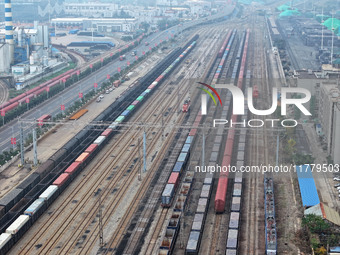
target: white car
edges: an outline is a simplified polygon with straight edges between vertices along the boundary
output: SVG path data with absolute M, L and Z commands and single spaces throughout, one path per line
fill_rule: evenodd
M 104 95 L 102 94 L 98 97 L 101 99 L 105 98 L 104 97 Z
M 105 93 L 108 94 L 111 92 L 108 90 L 106 90 Z
M 336 177 L 334 177 L 333 180 L 336 181 L 340 181 L 340 178 Z

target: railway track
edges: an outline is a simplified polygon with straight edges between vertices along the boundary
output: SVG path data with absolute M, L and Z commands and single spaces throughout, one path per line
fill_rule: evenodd
M 163 224 L 167 218 L 169 209 L 167 208 L 162 207 L 159 217 L 158 216 L 155 222 L 156 224 L 156 228 L 155 228 L 150 240 L 147 245 L 146 251 L 145 255 L 151 255 L 156 254 L 157 250 L 158 250 L 157 241 L 162 230 L 163 226 Z
M 58 244 L 63 235 L 75 220 L 76 215 L 81 211 L 83 206 L 88 205 L 94 192 L 98 190 L 106 178 L 112 177 L 112 173 L 110 176 L 110 170 L 121 160 L 125 161 L 124 165 L 120 168 L 128 168 L 131 161 L 127 159 L 132 157 L 129 155 L 124 158 L 124 152 L 128 150 L 131 145 L 131 141 L 135 140 L 140 133 L 135 133 L 132 137 L 128 135 L 121 137 L 114 143 L 119 146 L 113 146 L 95 165 L 93 170 L 82 180 L 80 185 L 75 189 L 71 193 L 68 197 L 48 221 L 42 229 L 34 235 L 34 241 L 26 245 L 25 249 L 23 249 L 22 254 L 27 254 L 34 249 L 34 243 L 41 243 L 43 236 L 48 233 L 55 233 L 51 238 L 45 248 L 39 250 L 39 252 L 50 251 L 52 247 Z M 85 186 L 93 187 L 85 192 L 82 192 L 81 202 L 75 207 L 67 217 L 67 221 L 63 223 L 61 227 L 57 230 L 57 234 L 52 230 L 57 217 L 61 215 L 68 205 L 74 201 L 78 194 Z M 142 121 L 151 121 L 159 110 L 156 106 L 162 104 L 166 106 L 165 109 L 169 108 L 171 103 L 174 101 L 174 96 L 169 96 L 165 99 L 161 96 L 154 100 L 149 108 L 149 111 L 138 117 L 136 121 L 141 121 L 142 116 L 148 116 L 148 118 Z M 94 205 L 85 221 L 83 220 L 75 234 L 69 235 L 71 238 L 68 243 L 72 241 L 73 245 L 81 234 L 80 232 L 90 225 L 95 215 L 96 210 Z M 109 194 L 113 187 L 122 185 L 122 180 L 125 173 L 126 172 L 122 171 L 111 180 L 109 185 L 103 188 L 102 197 L 104 201 Z M 107 159 L 116 151 L 120 152 L 115 157 L 113 161 L 107 162 Z M 59 251 L 68 254 L 72 247 L 68 245 Z M 137 173 L 135 173 L 133 176 L 129 175 L 129 182 L 124 183 L 123 187 L 128 185 Z M 110 207 L 117 206 L 118 198 L 115 198 Z M 108 215 L 104 212 L 104 226 L 107 221 L 105 218 Z M 132 158 L 137 157 L 137 151 L 135 150 Z M 120 188 L 121 192 L 117 191 L 120 196 L 125 193 Z M 99 170 L 105 168 L 104 172 L 97 174 Z M 152 134 L 150 129 L 148 135 L 148 140 Z M 162 91 L 157 93 L 165 92 L 164 86 Z M 136 172 L 132 168 L 131 173 Z M 96 203 L 92 198 L 92 204 Z M 132 131 L 130 127 L 127 132 Z M 152 145 L 148 148 L 152 149 Z M 112 212 L 114 208 L 110 208 Z M 90 181 L 94 179 L 97 181 Z M 159 139 L 154 139 L 155 141 Z
M 246 193 L 245 202 L 247 210 L 244 212 L 245 216 L 245 229 L 241 232 L 246 233 L 243 239 L 245 246 L 244 248 L 240 247 L 240 250 L 248 254 L 264 254 L 265 246 L 264 228 L 262 223 L 264 218 L 263 195 L 263 175 L 260 173 L 250 173 L 246 179 Z M 253 25 L 252 30 L 254 34 L 251 41 L 250 61 L 248 63 L 248 71 L 253 67 L 252 71 L 253 75 L 252 84 L 259 87 L 260 97 L 255 101 L 256 109 L 268 109 L 269 88 L 267 72 L 267 68 L 265 60 L 263 37 L 262 31 Z M 267 137 L 267 129 L 265 125 L 261 128 L 253 129 L 249 131 L 250 138 L 250 154 L 248 160 L 248 165 L 255 166 L 268 165 L 269 161 L 268 154 L 268 149 L 269 143 Z M 255 24 L 255 15 L 252 16 L 252 24 Z M 259 119 L 256 115 L 252 117 Z
M 1 104 L 7 101 L 7 100 L 9 96 L 9 94 L 7 86 L 1 79 L 0 82 L 0 104 Z
M 159 205 L 156 202 L 159 198 L 163 189 L 163 185 L 159 185 L 162 187 L 155 187 L 155 190 L 151 193 L 151 197 L 148 202 L 148 206 L 146 210 L 144 210 L 141 216 L 134 229 L 135 229 L 129 238 L 129 240 L 124 250 L 123 254 L 134 254 L 136 251 L 136 247 L 143 234 L 143 230 L 147 227 L 148 219 L 150 219 L 153 215 L 154 210 L 156 205 Z M 122 230 L 119 236 L 114 236 L 108 249 L 106 250 L 111 250 L 115 248 L 118 244 L 122 242 L 124 236 L 123 235 L 124 231 Z M 192 77 L 192 73 L 195 73 L 198 68 L 199 58 L 192 64 L 192 67 L 196 67 L 194 71 L 193 68 L 189 68 L 183 80 L 186 80 Z M 149 243 L 146 252 L 154 251 L 158 249 L 157 242 Z M 154 236 L 151 240 L 155 240 L 155 236 L 159 236 L 160 232 L 163 229 L 156 225 Z M 159 180 L 157 186 L 160 182 L 165 183 L 167 176 L 161 176 Z M 164 219 L 162 223 L 158 220 L 157 224 L 163 225 L 164 221 Z M 198 57 L 200 51 L 201 47 L 197 51 Z M 129 222 L 123 227 L 127 228 Z M 201 33 L 207 29 L 201 29 Z M 123 229 L 121 226 L 120 229 Z

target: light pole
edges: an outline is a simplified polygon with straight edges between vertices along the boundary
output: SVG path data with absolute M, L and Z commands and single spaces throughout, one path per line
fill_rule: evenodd
M 331 12 L 332 16 L 332 25 L 331 30 L 332 28 L 332 33 L 331 48 L 331 57 L 330 59 L 331 63 L 330 63 L 332 67 L 333 58 L 333 54 L 334 38 L 334 25 L 333 27 L 334 16 L 335 12 L 333 11 Z

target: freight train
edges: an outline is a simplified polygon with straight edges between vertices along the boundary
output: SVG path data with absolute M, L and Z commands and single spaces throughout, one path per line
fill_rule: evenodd
M 80 75 L 80 70 L 76 70 L 72 69 L 48 81 L 17 96 L 4 103 L 0 106 L 2 116 L 3 116 L 9 111 L 13 110 L 24 102 L 28 103 L 30 99 L 30 98 L 35 97 L 46 91 L 48 91 L 51 87 L 65 83 L 68 80 L 72 78 L 76 75 Z
M 171 254 L 173 250 L 177 237 L 180 227 L 180 222 L 183 215 L 184 210 L 187 200 L 187 198 L 190 192 L 193 180 L 194 173 L 190 171 L 185 172 L 186 165 L 189 160 L 189 156 L 185 156 L 190 153 L 190 149 L 193 145 L 193 136 L 187 136 L 187 137 L 171 173 L 167 183 L 162 194 L 161 201 L 162 201 L 161 206 L 164 207 L 170 207 L 172 202 L 176 195 L 176 186 L 179 186 L 179 181 L 180 175 L 185 175 L 183 180 L 183 184 L 181 184 L 180 191 L 173 209 L 172 214 L 167 225 L 166 230 L 161 242 L 159 254 Z
M 228 182 L 228 178 L 229 172 L 221 172 L 219 179 L 215 199 L 215 213 L 223 213 L 225 208 L 226 201 L 226 197 Z M 231 159 L 233 151 L 234 140 L 235 134 L 235 129 L 230 129 L 228 133 L 226 146 L 222 163 L 223 166 L 227 166 L 231 165 Z M 244 48 L 242 58 L 237 86 L 242 90 L 243 83 L 243 79 L 245 66 L 247 54 L 247 50 L 249 37 L 249 30 L 248 28 L 246 35 L 244 44 Z M 237 120 L 237 116 L 233 114 L 231 118 L 234 124 Z
M 266 246 L 266 255 L 276 255 L 277 253 L 277 241 L 276 222 L 275 211 L 274 190 L 273 179 L 267 176 L 264 179 L 264 197 L 265 219 L 265 234 L 266 242 L 265 240 Z
M 155 89 L 184 58 L 195 46 L 199 35 L 196 35 L 185 45 L 184 50 L 180 48 L 174 51 L 165 59 L 151 72 L 146 76 L 142 78 L 140 87 L 135 86 L 132 90 L 119 100 L 111 105 L 96 118 L 94 119 L 93 123 L 98 123 L 98 125 L 86 128 L 80 132 L 44 163 L 38 167 L 37 171 L 27 178 L 13 190 L 3 197 L 0 201 L 0 242 L 0 254 L 6 253 L 20 238 L 56 198 L 69 184 L 101 149 L 115 133 L 121 122 L 127 120 L 132 114 Z M 109 127 L 104 129 L 102 125 L 102 121 L 113 121 Z
M 199 254 L 199 251 L 205 223 L 205 219 L 206 219 L 213 186 L 214 182 L 214 175 L 211 173 L 206 173 L 201 192 L 198 201 L 198 205 L 195 212 L 194 217 L 190 232 L 189 239 L 187 243 L 185 254 L 189 255 L 194 255 Z M 234 30 L 231 35 L 231 32 L 228 33 L 227 38 L 228 39 L 226 48 L 218 67 L 213 77 L 212 85 L 216 84 L 218 79 L 220 78 L 221 71 L 228 56 L 229 56 L 231 47 L 233 42 L 236 35 L 236 30 Z M 220 150 L 222 146 L 222 139 L 223 127 L 219 126 L 217 130 L 216 135 L 213 146 L 209 161 L 209 165 L 215 165 L 217 161 Z M 224 101 L 223 105 L 223 109 L 221 114 L 221 118 L 227 118 L 231 102 L 231 94 L 232 93 L 228 92 Z

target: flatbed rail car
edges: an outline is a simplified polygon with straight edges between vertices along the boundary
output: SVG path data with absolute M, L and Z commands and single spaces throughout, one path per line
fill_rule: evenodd
M 77 120 L 82 117 L 82 116 L 88 112 L 88 110 L 86 109 L 82 109 L 80 110 L 73 115 L 68 119 L 73 120 Z
M 5 210 L 5 214 L 0 220 L 5 222 L 4 226 L 0 226 L 1 232 L 7 229 L 15 220 L 18 214 L 24 213 L 25 208 L 35 202 L 35 205 L 42 206 L 38 208 L 34 206 L 28 215 L 20 215 L 30 219 L 18 229 L 18 233 L 10 237 L 4 233 L 0 235 L 0 254 L 6 253 L 20 238 L 44 211 L 42 208 L 46 209 L 67 186 L 72 180 L 84 167 L 91 159 L 107 142 L 113 135 L 113 130 L 119 128 L 117 123 L 127 119 L 133 111 L 136 111 L 138 105 L 151 93 L 152 89 L 145 87 L 153 85 L 153 88 L 161 84 L 162 80 L 167 77 L 168 73 L 174 69 L 184 57 L 195 46 L 198 34 L 188 42 L 184 49 L 179 48 L 166 59 L 162 61 L 162 68 L 163 72 L 153 83 L 152 80 L 156 73 L 161 73 L 159 67 L 145 79 L 147 84 L 144 84 L 145 88 L 138 89 L 132 96 L 136 96 L 134 101 L 129 98 L 133 102 L 128 108 L 118 108 L 121 114 L 125 111 L 125 116 L 117 114 L 112 116 L 112 110 L 117 108 L 115 102 L 94 120 L 94 122 L 104 120 L 113 121 L 111 125 L 105 130 L 100 126 L 103 130 L 99 132 L 96 129 L 85 129 L 81 131 L 62 148 L 51 157 L 48 161 L 41 165 L 42 168 L 37 170 L 37 172 L 32 174 L 40 177 L 30 181 L 33 183 L 28 183 L 29 189 L 31 189 L 37 185 L 46 185 L 38 199 L 40 199 L 39 203 L 26 198 L 22 191 L 15 195 L 16 197 L 5 200 L 0 200 L 6 202 L 4 206 L 0 208 L 0 212 Z M 89 144 L 80 147 L 76 153 L 72 151 L 78 147 L 81 142 L 89 136 L 92 130 L 90 140 L 94 145 L 89 148 Z M 9 210 L 13 205 L 15 200 L 21 202 L 20 207 L 15 213 L 15 218 Z M 73 159 L 66 165 L 60 169 L 59 163 L 66 159 L 64 158 Z M 172 62 L 169 69 L 166 63 L 170 58 Z M 80 165 L 70 167 L 73 162 L 79 162 Z M 181 55 L 175 60 L 174 60 L 177 55 Z M 24 198 L 20 201 L 19 196 Z M 7 217 L 10 221 L 6 221 Z

